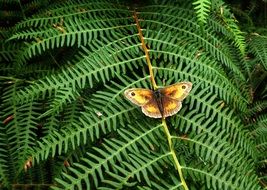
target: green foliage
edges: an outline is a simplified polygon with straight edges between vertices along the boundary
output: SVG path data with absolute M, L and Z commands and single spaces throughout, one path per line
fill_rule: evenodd
M 217 14 L 216 13 L 216 18 L 221 24 L 225 26 L 226 30 L 228 30 L 228 34 L 227 35 L 232 41 L 235 47 L 236 46 L 238 48 L 242 56 L 244 56 L 245 55 L 246 47 L 244 34 L 245 33 L 240 30 L 238 25 L 237 24 L 238 21 L 237 21 L 235 17 L 229 9 L 224 3 L 222 0 L 216 0 L 212 1 L 212 8 Z
M 126 1 L 92 0 L 38 1 L 22 2 L 4 0 L 1 4 L 14 6 L 14 10 L 19 18 L 7 17 L 15 23 L 1 29 L 0 36 L 1 45 L 0 50 L 0 92 L 0 187 L 14 189 L 37 183 L 33 188 L 75 189 L 184 189 L 174 164 L 171 152 L 160 120 L 148 118 L 142 114 L 140 109 L 127 101 L 123 95 L 125 90 L 134 87 L 151 88 L 146 59 L 133 15 L 136 10 L 157 83 L 161 87 L 180 81 L 189 81 L 193 83 L 193 89 L 183 103 L 183 107 L 179 113 L 167 119 L 173 145 L 189 189 L 222 189 L 259 190 L 266 181 L 267 118 L 266 51 L 266 35 L 248 35 L 246 40 L 229 8 L 221 1 L 198 1 L 188 4 L 183 1 L 149 1 L 145 3 L 130 3 Z
M 250 52 L 256 55 L 257 62 L 264 66 L 265 70 L 267 70 L 267 59 L 266 61 L 267 55 L 267 38 L 266 36 L 262 36 L 258 34 L 253 34 L 249 39 L 249 43 L 248 43 L 250 50 Z
M 198 0 L 193 3 L 194 7 L 195 6 L 194 8 L 196 11 L 199 23 L 204 24 L 208 23 L 207 22 L 208 15 L 210 11 L 211 5 L 211 4 L 210 0 Z

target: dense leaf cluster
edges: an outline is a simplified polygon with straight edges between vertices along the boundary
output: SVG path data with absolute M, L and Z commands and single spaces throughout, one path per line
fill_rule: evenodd
M 182 81 L 189 81 L 193 83 L 193 89 L 183 103 L 183 109 L 176 115 L 167 119 L 173 146 L 180 162 L 189 189 L 222 189 L 259 190 L 267 184 L 266 176 L 267 124 L 267 71 L 267 32 L 257 33 L 257 28 L 251 33 L 241 31 L 230 9 L 221 0 L 173 1 L 158 1 L 134 2 L 107 0 L 72 0 L 54 1 L 34 0 L 29 2 L 2 0 L 0 4 L 3 9 L 0 13 L 1 22 L 0 39 L 0 186 L 4 188 L 19 188 L 33 184 L 33 188 L 76 189 L 184 189 L 172 159 L 165 134 L 160 120 L 148 118 L 142 114 L 140 109 L 127 101 L 123 95 L 124 90 L 135 87 L 151 88 L 146 59 L 133 15 L 137 14 L 158 86 L 163 86 Z

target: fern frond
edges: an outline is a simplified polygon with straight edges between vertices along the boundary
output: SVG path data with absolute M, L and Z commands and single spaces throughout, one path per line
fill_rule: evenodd
M 230 84 L 232 83 L 225 83 L 224 79 L 220 78 L 220 74 L 214 75 L 207 74 L 200 71 L 205 68 L 199 68 L 195 67 L 191 68 L 189 64 L 186 67 L 181 70 L 181 68 L 172 66 L 167 67 L 165 66 L 154 67 L 159 73 L 159 75 L 165 77 L 163 78 L 172 77 L 177 81 L 180 78 L 185 78 L 190 81 L 195 81 L 193 82 L 197 84 L 200 83 L 203 85 L 203 88 L 208 87 L 211 92 L 219 95 L 219 97 L 226 101 L 226 104 L 230 102 L 234 103 L 234 107 L 237 106 L 241 106 L 237 109 L 244 111 L 246 110 L 246 101 L 244 97 L 243 99 L 241 93 L 234 89 L 237 89 Z M 228 91 L 224 91 L 225 87 L 226 88 L 232 89 Z M 227 88 L 226 85 L 230 85 Z M 237 100 L 237 97 L 241 99 Z
M 75 92 L 70 91 L 69 88 L 63 88 L 65 87 L 61 88 L 56 92 L 55 97 L 52 103 L 51 104 L 51 108 L 39 117 L 40 118 L 44 117 L 51 114 L 58 114 L 63 108 L 62 106 L 66 104 L 68 102 L 72 102 L 72 100 L 75 100 L 79 95 L 80 94 L 75 94 Z
M 20 122 L 19 116 L 18 107 L 11 103 L 14 103 L 13 96 L 19 86 L 18 82 L 10 85 L 3 89 L 3 93 L 1 97 L 0 106 L 0 114 L 1 126 L 2 128 L 1 133 L 0 142 L 2 146 L 1 151 L 0 157 L 1 161 L 1 167 L 3 175 L 4 176 L 0 176 L 5 180 L 3 182 L 8 184 L 16 178 L 16 173 L 19 156 L 19 152 L 15 151 L 20 147 L 19 137 L 21 128 L 19 128 Z M 23 167 L 20 165 L 20 169 Z
M 229 27 L 230 32 L 232 32 L 234 37 L 234 45 L 239 48 L 240 51 L 242 55 L 245 55 L 246 47 L 245 39 L 244 34 L 244 32 L 242 32 L 236 23 L 236 20 L 231 18 L 226 18 L 225 21 L 226 22 L 228 27 Z
M 233 39 L 233 44 L 238 48 L 242 56 L 243 55 L 244 57 L 246 49 L 246 45 L 245 41 L 244 32 L 242 32 L 237 24 L 237 21 L 234 16 L 229 9 L 224 3 L 224 2 L 220 0 L 218 1 L 214 1 L 212 6 L 213 8 L 217 13 L 217 15 L 221 21 L 223 25 L 225 25 L 227 29 L 232 35 L 231 36 L 232 41 Z
M 211 5 L 211 4 L 210 0 L 197 0 L 193 2 L 194 8 L 196 12 L 199 24 L 202 25 L 207 23 L 208 16 L 210 11 Z
M 267 38 L 266 36 L 256 35 L 251 35 L 249 39 L 249 41 L 248 45 L 250 52 L 251 52 L 256 55 L 256 59 L 263 65 L 266 70 L 267 70 Z
M 249 179 L 246 175 L 245 179 L 244 177 L 237 176 L 237 179 L 234 183 L 232 180 L 234 177 L 230 171 L 225 170 L 225 168 L 217 168 L 219 167 L 210 168 L 207 166 L 203 168 L 199 168 L 196 166 L 192 167 L 184 167 L 185 170 L 192 172 L 193 176 L 201 181 L 204 180 L 204 176 L 206 179 L 208 188 L 219 189 L 245 189 L 247 188 L 256 190 L 260 190 L 260 188 L 257 184 L 257 178 L 254 178 L 250 180 Z M 245 182 L 249 182 L 249 184 L 247 183 Z
M 5 42 L 1 40 L 0 55 L 0 60 L 9 61 L 13 60 L 16 54 L 17 50 L 19 47 L 15 44 L 3 43 Z
M 177 0 L 160 2 L 156 0 L 143 3 L 132 4 L 125 1 L 101 0 L 97 2 L 90 0 L 46 1 L 34 0 L 21 4 L 21 10 L 25 19 L 11 28 L 0 33 L 0 41 L 5 43 L 0 50 L 0 62 L 7 65 L 0 70 L 0 88 L 0 120 L 4 123 L 0 123 L 0 179 L 4 188 L 16 183 L 21 184 L 36 184 L 33 189 L 45 184 L 55 189 L 182 189 L 186 180 L 189 189 L 260 189 L 259 179 L 264 177 L 264 161 L 266 157 L 266 123 L 265 104 L 267 88 L 263 78 L 253 80 L 257 72 L 251 75 L 251 70 L 257 62 L 264 62 L 264 53 L 258 56 L 263 50 L 249 51 L 256 58 L 244 61 L 245 41 L 234 17 L 222 1 L 197 0 L 194 4 Z M 133 88 L 142 88 L 151 89 L 150 81 L 153 73 L 157 86 L 162 87 L 182 81 L 187 81 L 193 84 L 192 90 L 182 103 L 182 107 L 178 114 L 166 119 L 163 124 L 158 120 L 145 117 L 140 108 L 132 104 L 123 96 L 126 89 Z M 151 62 L 148 75 L 146 62 Z M 27 169 L 24 173 L 22 165 L 26 163 Z M 166 138 L 163 131 L 170 130 Z M 175 165 L 182 170 L 177 173 Z M 39 6 L 41 11 L 34 13 Z M 173 162 L 177 157 L 179 164 Z M 256 43 L 250 46 L 258 47 Z M 184 177 L 179 177 L 181 171 Z
M 0 163 L 1 161 L 0 168 L 0 179 L 3 186 L 7 186 L 9 185 L 11 180 L 11 176 L 8 175 L 12 174 L 11 175 L 15 173 L 14 170 L 14 165 L 15 160 L 12 159 L 11 155 L 13 151 L 10 151 L 10 149 L 7 145 L 10 143 L 8 138 L 11 138 L 7 135 L 6 130 L 6 129 L 2 123 L 1 121 L 0 126 L 0 146 L 1 144 L 0 153 Z
M 244 74 L 240 72 L 240 68 L 231 61 L 229 50 L 224 49 L 227 45 L 223 46 L 224 48 L 219 49 L 218 46 L 220 46 L 222 42 L 218 37 L 211 33 L 207 33 L 207 38 L 203 38 L 203 35 L 200 31 L 200 27 L 191 19 L 194 17 L 193 12 L 184 9 L 176 8 L 170 5 L 160 5 L 156 6 L 149 6 L 142 8 L 141 16 L 145 20 L 140 23 L 144 23 L 148 29 L 148 43 L 151 43 L 149 37 L 151 34 L 150 30 L 154 32 L 153 36 L 156 46 L 152 49 L 157 49 L 165 50 L 166 47 L 174 50 L 179 51 L 180 45 L 185 46 L 188 50 L 194 52 L 190 55 L 196 59 L 200 55 L 203 50 L 211 54 L 219 60 L 221 64 L 229 68 L 232 72 L 236 74 L 241 78 L 245 80 Z M 163 14 L 159 15 L 155 13 L 158 9 L 162 9 Z M 161 21 L 155 21 L 153 20 L 155 16 L 159 17 Z M 180 15 L 177 15 L 177 11 L 181 11 Z M 188 15 L 193 16 L 188 20 Z M 183 28 L 184 24 L 188 27 Z M 166 33 L 160 32 L 162 31 L 166 31 Z M 169 45 L 174 46 L 169 48 Z M 160 43 L 165 43 L 161 45 Z M 160 38 L 160 40 L 156 39 Z
M 254 103 L 247 113 L 247 116 L 251 116 L 250 117 L 254 115 L 256 115 L 262 112 L 267 109 L 267 100 L 260 100 L 262 101 L 258 101 Z
M 129 160 L 130 158 L 128 152 L 141 152 L 137 146 L 137 145 L 141 146 L 145 150 L 149 152 L 151 151 L 146 147 L 154 143 L 158 144 L 154 137 L 155 133 L 161 129 L 161 125 L 156 125 L 150 129 L 148 126 L 139 130 L 135 127 L 130 127 L 131 131 L 123 129 L 117 132 L 123 140 L 111 139 L 113 140 L 108 140 L 103 144 L 103 148 L 94 147 L 94 152 L 98 153 L 88 153 L 87 156 L 82 159 L 84 164 L 74 164 L 70 171 L 72 172 L 71 176 L 70 174 L 63 173 L 62 179 L 56 179 L 60 186 L 58 187 L 54 187 L 54 189 L 63 188 L 71 189 L 72 188 L 79 188 L 77 189 L 99 187 L 99 179 L 101 182 L 104 178 L 101 168 L 105 168 L 106 172 L 115 170 L 111 167 L 109 167 L 109 164 L 114 164 L 118 162 L 122 162 L 124 159 Z M 90 178 L 87 176 L 92 176 L 94 180 L 92 185 L 88 180 Z M 85 186 L 81 185 L 85 182 Z
M 121 163 L 125 166 L 124 167 L 116 166 L 116 170 L 117 168 L 119 172 L 119 174 L 115 173 L 108 172 L 108 173 L 113 179 L 113 181 L 108 180 L 104 180 L 104 183 L 111 185 L 110 189 L 114 188 L 121 189 L 128 186 L 132 186 L 136 184 L 133 182 L 131 182 L 131 178 L 137 178 L 137 181 L 142 182 L 140 181 L 141 177 L 144 178 L 144 182 L 150 185 L 151 181 L 150 176 L 153 176 L 155 170 L 159 169 L 161 171 L 157 171 L 157 173 L 162 171 L 160 169 L 164 164 L 170 155 L 172 153 L 168 152 L 167 153 L 159 155 L 146 154 L 137 156 L 133 154 L 130 154 L 130 163 L 125 162 Z
M 116 119 L 117 117 L 123 120 L 123 116 L 135 108 L 130 107 L 125 104 L 120 104 L 124 110 L 118 111 L 114 109 L 109 111 L 104 109 L 104 113 L 108 116 L 102 117 L 100 121 L 96 113 L 92 111 L 90 112 L 90 108 L 85 109 L 90 113 L 83 113 L 79 121 L 82 125 L 75 123 L 67 128 L 65 128 L 58 132 L 55 132 L 45 138 L 43 138 L 43 142 L 39 142 L 39 146 L 32 149 L 32 157 L 38 161 L 46 159 L 50 153 L 53 158 L 56 154 L 61 154 L 62 152 L 66 152 L 69 148 L 68 142 L 70 141 L 71 148 L 74 149 L 77 145 L 84 144 L 88 141 L 93 141 L 97 138 L 99 138 L 100 130 L 105 134 L 115 129 L 116 129 L 117 120 Z
M 254 128 L 254 130 L 250 132 L 257 137 L 257 146 L 261 152 L 264 152 L 266 150 L 267 146 L 267 140 L 266 136 L 267 132 L 267 118 L 266 114 L 262 114 L 264 115 L 259 116 L 257 120 L 258 121 L 253 124 Z
M 93 88 L 94 84 L 93 81 L 100 81 L 104 83 L 110 79 L 115 76 L 115 72 L 121 72 L 125 73 L 126 68 L 131 68 L 136 67 L 139 65 L 143 65 L 144 57 L 143 55 L 129 54 L 127 52 L 134 50 L 139 47 L 136 45 L 129 45 L 129 47 L 125 47 L 124 40 L 134 40 L 130 38 L 124 38 L 117 41 L 117 45 L 115 41 L 115 45 L 123 46 L 122 50 L 112 54 L 108 52 L 108 47 L 104 47 L 99 51 L 91 55 L 88 49 L 84 48 L 85 54 L 90 54 L 85 57 L 83 53 L 80 62 L 73 67 L 66 70 L 62 70 L 62 73 L 49 77 L 48 76 L 45 80 L 41 80 L 24 91 L 20 91 L 18 102 L 26 102 L 33 98 L 45 97 L 47 94 L 49 97 L 59 89 L 65 87 L 69 87 L 73 88 L 73 92 L 77 91 L 76 87 L 77 88 L 82 89 L 87 85 Z M 128 60 L 123 60 L 123 57 L 120 56 L 122 52 L 126 55 L 128 54 Z M 110 46 L 114 45 L 114 43 L 111 43 Z M 73 97 L 76 95 L 71 95 L 69 96 Z M 105 53 L 106 57 L 103 56 Z
M 10 40 L 21 39 L 29 41 L 24 49 L 19 55 L 25 61 L 48 50 L 68 46 L 80 46 L 89 44 L 95 39 L 99 39 L 99 36 L 105 36 L 114 39 L 114 36 L 122 35 L 126 32 L 134 29 L 133 21 L 129 14 L 129 11 L 123 6 L 105 2 L 93 3 L 87 2 L 83 5 L 77 4 L 68 8 L 57 7 L 50 13 L 57 15 L 51 18 L 50 15 L 41 15 L 40 18 L 26 21 L 26 23 L 22 23 L 17 27 L 23 31 L 17 30 L 16 34 L 11 37 Z M 68 7 L 70 3 L 62 4 L 62 6 Z M 23 28 L 31 26 L 30 30 Z M 87 17 L 92 19 L 83 19 Z M 95 9 L 97 10 L 90 10 Z

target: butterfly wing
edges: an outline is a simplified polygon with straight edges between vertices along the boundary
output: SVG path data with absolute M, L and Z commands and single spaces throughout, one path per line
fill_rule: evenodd
M 191 90 L 192 88 L 192 83 L 188 82 L 181 82 L 166 87 L 161 89 L 159 89 L 160 93 L 163 97 L 162 96 L 163 111 L 164 117 L 168 117 L 173 115 L 175 114 L 181 109 L 182 105 L 182 100 L 186 98 Z M 162 118 L 162 115 L 158 106 L 157 101 L 154 96 L 154 92 L 152 90 L 139 88 L 132 88 L 134 89 L 129 89 L 124 92 L 125 96 L 133 103 L 137 105 L 142 107 L 142 112 L 146 115 L 153 118 Z
M 160 90 L 160 91 L 163 96 L 163 97 L 164 117 L 168 117 L 173 115 L 177 113 L 182 107 L 182 102 L 188 95 L 192 88 L 192 83 L 188 82 L 180 82 L 175 84 L 174 84 L 161 89 Z
M 180 82 L 160 89 L 161 94 L 165 97 L 165 96 L 172 99 L 176 100 L 180 102 L 185 99 L 188 95 L 192 88 L 192 83 L 190 82 Z
M 161 118 L 162 116 L 159 109 L 152 90 L 139 88 L 131 88 L 133 89 L 129 89 L 124 92 L 125 96 L 133 103 L 137 105 L 142 107 L 142 112 L 146 115 L 153 118 Z
M 136 88 L 131 88 L 133 89 L 129 89 L 124 92 L 124 94 L 127 98 L 128 99 L 133 103 L 139 106 L 142 106 L 146 104 L 152 100 L 153 98 L 153 91 L 148 89 Z
M 176 100 L 168 97 L 163 97 L 163 102 L 162 102 L 164 106 L 163 111 L 164 116 L 165 118 L 173 115 L 177 113 L 182 107 L 182 102 Z M 153 97 L 153 99 L 143 106 L 142 107 L 142 112 L 146 115 L 153 118 L 162 118 L 162 115 L 155 99 Z
M 164 113 L 163 111 L 164 115 L 165 118 L 173 115 L 177 113 L 182 107 L 182 102 L 180 101 L 178 101 L 174 99 L 170 98 L 166 96 L 167 97 L 163 97 Z
M 148 103 L 143 106 L 142 107 L 142 111 L 146 116 L 154 118 L 162 118 L 162 115 L 155 99 L 153 97 Z

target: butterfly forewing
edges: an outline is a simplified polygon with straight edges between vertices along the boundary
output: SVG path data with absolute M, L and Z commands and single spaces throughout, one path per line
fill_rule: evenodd
M 160 89 L 161 94 L 165 95 L 163 96 L 168 96 L 170 98 L 174 99 L 178 101 L 181 101 L 187 97 L 192 88 L 192 83 L 190 82 L 180 82 Z
M 142 106 L 146 104 L 153 99 L 153 91 L 148 89 L 136 88 L 131 88 L 133 89 L 129 89 L 124 92 L 124 95 L 133 103 L 139 106 Z

